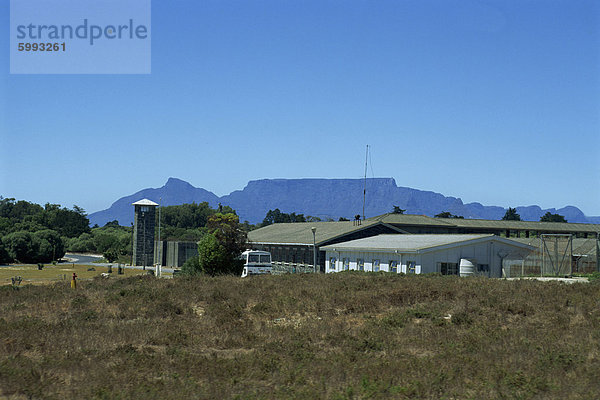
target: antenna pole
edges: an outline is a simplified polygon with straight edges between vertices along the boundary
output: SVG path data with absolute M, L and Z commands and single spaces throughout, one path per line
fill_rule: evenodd
M 366 193 L 366 185 L 367 167 L 368 155 L 369 145 L 366 145 L 366 149 L 365 166 L 364 180 L 363 197 L 363 211 L 362 215 L 364 221 L 365 218 L 365 213 Z
M 163 251 L 163 247 L 161 241 L 161 215 L 162 197 L 160 197 L 159 200 L 158 212 L 159 216 L 158 227 L 158 234 L 157 253 L 157 258 L 160 254 L 160 260 L 159 265 L 160 263 L 162 267 Z M 159 247 L 161 251 L 158 251 Z

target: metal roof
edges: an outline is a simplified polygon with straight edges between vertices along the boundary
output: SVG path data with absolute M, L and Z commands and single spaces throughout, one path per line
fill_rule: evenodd
M 540 231 L 565 232 L 570 232 L 574 231 L 581 232 L 596 232 L 600 231 L 600 225 L 596 224 L 567 223 L 553 222 L 527 221 L 484 220 L 468 219 L 453 219 L 452 223 L 459 227 L 463 227 L 474 228 L 474 227 L 489 228 L 514 229 Z
M 403 224 L 410 225 L 433 226 L 442 226 L 453 227 L 452 219 L 432 218 L 424 215 L 402 214 L 388 213 L 379 216 L 368 218 L 367 221 L 379 221 L 390 224 Z
M 493 235 L 477 234 L 464 235 L 458 234 L 445 234 L 441 235 L 431 234 L 411 234 L 407 235 L 385 234 L 381 235 L 334 244 L 321 247 L 322 250 L 346 250 L 379 251 L 387 252 L 394 251 L 401 253 L 414 253 L 427 252 L 447 247 L 452 247 L 480 242 L 495 241 L 521 248 L 533 250 L 531 246 Z
M 136 202 L 132 203 L 132 205 L 149 206 L 158 206 L 159 204 L 152 201 L 148 199 L 143 199 Z
M 600 232 L 600 224 L 569 223 L 530 221 L 516 221 L 494 220 L 470 219 L 448 218 L 433 218 L 421 215 L 399 214 L 390 213 L 367 219 L 368 220 L 376 220 L 390 224 L 402 225 L 437 226 L 455 228 L 502 230 L 510 229 L 515 230 L 525 230 L 551 232 Z
M 300 244 L 313 245 L 313 238 L 312 227 L 316 228 L 315 236 L 317 246 L 329 241 L 349 234 L 380 225 L 388 228 L 399 233 L 405 233 L 401 230 L 378 221 L 372 221 L 366 220 L 361 222 L 361 225 L 355 225 L 354 221 L 345 221 L 294 223 L 277 223 L 248 232 L 248 238 L 250 242 L 257 243 L 290 244 Z

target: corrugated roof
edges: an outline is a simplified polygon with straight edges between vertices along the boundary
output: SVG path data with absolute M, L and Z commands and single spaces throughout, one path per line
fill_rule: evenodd
M 460 228 L 499 229 L 529 230 L 534 231 L 557 232 L 600 232 L 600 224 L 564 223 L 555 222 L 523 221 L 487 220 L 475 219 L 433 218 L 421 215 L 401 214 L 388 213 L 380 216 L 367 219 L 368 220 L 375 220 L 390 224 L 398 224 L 426 226 L 436 226 Z
M 313 245 L 313 234 L 311 228 L 316 227 L 316 244 L 318 245 L 348 234 L 379 225 L 383 225 L 402 234 L 402 231 L 398 229 L 382 223 L 380 221 L 364 220 L 359 226 L 355 225 L 353 221 L 346 221 L 295 223 L 277 223 L 248 232 L 248 238 L 250 242 L 259 243 L 305 244 Z
M 424 215 L 402 214 L 387 213 L 379 216 L 368 218 L 367 221 L 379 221 L 390 224 L 403 224 L 410 225 L 433 226 L 446 226 L 451 227 L 454 225 L 449 220 L 438 218 L 432 218 Z
M 148 199 L 143 199 L 136 202 L 132 203 L 132 205 L 149 206 L 158 206 L 159 204 L 152 201 Z
M 480 241 L 496 241 L 522 248 L 533 249 L 529 246 L 493 235 L 477 234 L 464 235 L 458 234 L 446 234 L 442 235 L 430 234 L 423 235 L 419 234 L 400 235 L 390 234 L 384 234 L 376 236 L 355 240 L 324 246 L 320 248 L 323 250 L 354 250 L 377 251 L 419 252 L 435 249 L 444 246 L 449 246 L 463 244 Z
M 472 227 L 489 228 L 514 229 L 539 231 L 568 232 L 572 231 L 583 232 L 596 232 L 600 231 L 600 225 L 594 224 L 567 223 L 551 222 L 529 221 L 516 221 L 494 220 L 459 219 L 453 219 L 452 223 L 459 227 L 465 227 L 474 228 Z

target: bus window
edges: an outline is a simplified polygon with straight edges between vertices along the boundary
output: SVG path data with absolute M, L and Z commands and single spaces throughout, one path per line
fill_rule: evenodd
M 257 254 L 249 254 L 248 257 L 248 263 L 258 263 L 259 261 L 259 255 Z
M 263 263 L 269 263 L 271 262 L 270 255 L 260 255 L 260 262 Z

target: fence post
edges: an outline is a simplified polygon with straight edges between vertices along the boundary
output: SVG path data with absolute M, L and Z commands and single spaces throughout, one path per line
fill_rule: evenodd
M 600 272 L 600 232 L 599 232 L 597 233 L 596 234 L 596 271 Z

